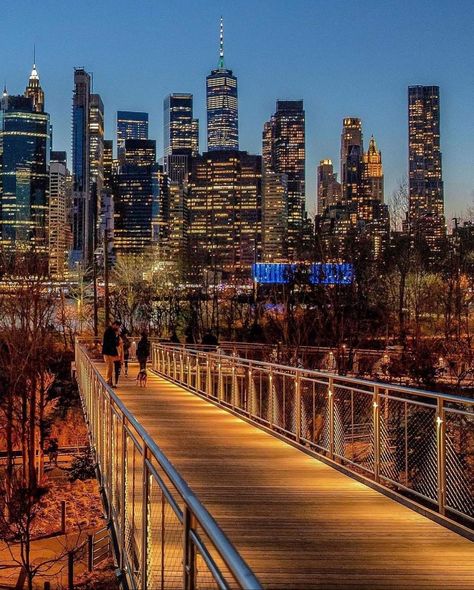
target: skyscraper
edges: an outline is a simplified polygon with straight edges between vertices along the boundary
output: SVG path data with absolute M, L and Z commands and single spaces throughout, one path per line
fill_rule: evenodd
M 174 93 L 168 95 L 164 100 L 164 155 L 183 154 L 197 155 L 199 151 L 199 125 L 198 120 L 193 118 L 193 95 L 185 93 Z
M 91 201 L 90 182 L 90 99 L 91 79 L 89 74 L 82 68 L 75 68 L 74 73 L 73 118 L 72 170 L 73 178 L 73 260 L 88 263 L 92 258 L 94 222 L 94 207 Z
M 69 239 L 71 231 L 70 225 L 69 208 L 71 203 L 70 186 L 70 175 L 67 167 L 66 152 L 55 152 L 51 152 L 50 167 L 49 206 L 49 269 L 52 277 L 60 279 L 64 278 L 67 266 L 67 255 L 69 247 Z
M 191 250 L 197 263 L 212 270 L 232 273 L 238 270 L 248 270 L 251 264 L 260 258 L 261 228 L 261 157 L 238 151 L 214 151 L 205 153 L 193 159 L 189 183 L 189 234 Z
M 262 258 L 267 262 L 284 262 L 287 257 L 286 239 L 287 235 L 288 212 L 287 211 L 288 201 L 287 176 L 284 174 L 279 174 L 263 167 L 262 182 Z
M 90 101 L 89 127 L 90 147 L 90 183 L 91 205 L 93 209 L 94 248 L 98 243 L 98 221 L 100 212 L 104 181 L 104 107 L 103 102 L 99 94 L 90 94 Z
M 432 254 L 439 252 L 445 233 L 444 204 L 444 193 L 442 175 L 442 158 L 440 146 L 440 98 L 438 86 L 409 86 L 408 91 L 409 143 L 409 221 L 412 232 L 425 239 Z
M 347 117 L 343 119 L 343 126 L 341 136 L 340 161 L 341 170 L 340 171 L 340 180 L 342 187 L 342 192 L 343 200 L 347 202 L 351 195 L 346 193 L 353 193 L 354 187 L 348 187 L 349 182 L 347 176 L 349 173 L 354 181 L 354 170 L 347 171 L 348 161 L 352 147 L 356 146 L 360 155 L 363 153 L 363 146 L 362 123 L 361 119 L 354 117 Z M 355 152 L 352 155 L 352 165 L 354 164 Z
M 264 126 L 262 154 L 265 169 L 270 170 L 278 174 L 284 174 L 287 178 L 287 198 L 288 230 L 287 241 L 288 255 L 290 259 L 298 259 L 298 251 L 301 240 L 305 215 L 305 113 L 302 100 L 278 100 L 276 104 L 276 112 Z
M 143 112 L 121 111 L 117 111 L 117 158 L 120 159 L 123 154 L 125 146 L 124 142 L 128 139 L 144 140 L 148 139 L 148 113 Z
M 33 106 L 33 110 L 36 112 L 44 112 L 44 93 L 41 87 L 39 76 L 36 67 L 36 63 L 34 63 L 27 86 L 25 92 L 25 96 L 31 98 Z
M 320 161 L 317 171 L 317 214 L 322 215 L 328 207 L 335 205 L 341 201 L 341 185 L 337 180 L 337 175 L 334 171 L 332 161 L 329 159 L 325 159 Z
M 208 151 L 230 150 L 239 150 L 238 126 L 238 104 L 237 79 L 233 74 L 232 70 L 226 69 L 224 61 L 224 47 L 223 22 L 221 18 L 220 29 L 220 47 L 218 65 L 206 79 L 207 113 L 207 143 Z
M 4 93 L 1 103 L 0 118 L 0 177 L 2 189 L 0 199 L 0 244 L 6 250 L 13 250 L 26 247 L 33 248 L 36 252 L 48 255 L 47 223 L 49 182 L 50 128 L 49 117 L 47 113 L 37 111 L 32 97 L 18 96 L 10 96 Z
M 124 151 L 122 155 L 123 162 L 115 182 L 114 205 L 114 240 L 115 250 L 118 255 L 125 254 L 142 254 L 151 248 L 154 242 L 153 227 L 158 216 L 159 196 L 159 187 L 158 166 L 156 162 L 156 145 L 154 141 L 129 139 L 125 141 Z

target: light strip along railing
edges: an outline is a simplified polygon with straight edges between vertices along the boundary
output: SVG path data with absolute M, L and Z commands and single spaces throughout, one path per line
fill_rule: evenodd
M 344 466 L 346 470 L 366 477 L 385 489 L 394 490 L 414 503 L 431 509 L 470 528 L 474 523 L 474 400 L 313 371 L 249 360 L 216 352 L 203 351 L 163 344 L 152 344 L 152 367 L 158 373 L 270 430 L 293 443 Z
M 76 347 L 76 375 L 92 441 L 99 467 L 101 484 L 107 499 L 110 520 L 116 536 L 121 569 L 126 577 L 129 587 L 154 590 L 198 590 L 238 588 L 258 590 L 262 587 L 251 570 L 183 479 L 144 428 L 127 409 L 113 390 L 106 383 L 93 363 L 84 344 L 77 342 Z

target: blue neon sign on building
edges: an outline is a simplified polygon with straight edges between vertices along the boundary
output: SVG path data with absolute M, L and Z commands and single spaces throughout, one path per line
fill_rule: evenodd
M 354 271 L 352 263 L 313 263 L 309 266 L 285 263 L 256 263 L 252 265 L 252 277 L 257 283 L 264 284 L 287 284 L 298 270 L 307 270 L 310 284 L 333 285 L 347 285 L 351 284 L 354 278 Z

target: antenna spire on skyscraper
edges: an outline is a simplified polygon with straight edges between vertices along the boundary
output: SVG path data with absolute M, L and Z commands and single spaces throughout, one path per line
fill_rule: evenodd
M 223 69 L 224 67 L 224 29 L 223 18 L 221 15 L 220 24 L 220 42 L 218 69 Z

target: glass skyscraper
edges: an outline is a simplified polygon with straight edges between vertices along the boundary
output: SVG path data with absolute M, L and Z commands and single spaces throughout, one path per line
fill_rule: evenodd
M 432 253 L 438 251 L 445 234 L 444 203 L 444 193 L 442 175 L 442 156 L 440 146 L 440 95 L 438 86 L 418 86 L 409 86 L 408 93 L 409 140 L 409 220 L 412 231 L 425 239 Z
M 238 270 L 248 270 L 252 264 L 260 259 L 261 235 L 261 209 L 262 157 L 239 151 L 215 151 L 206 153 L 193 159 L 189 182 L 188 208 L 189 212 L 189 235 L 191 252 L 198 267 L 206 267 L 216 272 L 225 272 L 232 273 Z
M 229 150 L 239 150 L 238 126 L 238 104 L 237 79 L 230 70 L 225 67 L 224 60 L 223 22 L 221 18 L 220 35 L 220 48 L 218 65 L 206 79 L 207 113 L 207 143 L 208 151 Z
M 90 179 L 90 96 L 91 80 L 90 75 L 83 68 L 75 68 L 74 73 L 73 119 L 72 169 L 73 177 L 73 260 L 87 262 L 91 260 L 93 246 L 94 208 L 91 202 Z
M 291 260 L 298 256 L 297 251 L 302 238 L 305 213 L 305 113 L 302 100 L 278 100 L 276 106 L 276 112 L 264 126 L 262 152 L 265 169 L 287 177 L 287 248 L 288 256 Z
M 124 155 L 125 140 L 129 139 L 146 140 L 148 139 L 148 122 L 149 118 L 148 113 L 143 112 L 121 111 L 117 111 L 117 158 L 119 159 Z
M 123 156 L 123 163 L 115 180 L 114 203 L 114 244 L 117 255 L 129 254 L 138 255 L 147 252 L 154 243 L 154 226 L 158 222 L 159 204 L 159 168 L 156 162 L 156 143 L 152 140 L 134 140 L 130 139 L 125 141 Z
M 193 118 L 193 95 L 186 93 L 174 93 L 167 96 L 164 100 L 164 136 L 163 143 L 165 156 L 176 154 L 189 154 L 194 156 L 198 154 L 199 150 L 199 125 L 198 120 Z
M 0 171 L 1 185 L 0 208 L 0 243 L 5 250 L 13 250 L 26 247 L 31 248 L 40 253 L 48 254 L 47 222 L 49 183 L 50 127 L 49 114 L 36 111 L 32 96 L 10 96 L 5 93 L 1 101 L 0 118 Z

